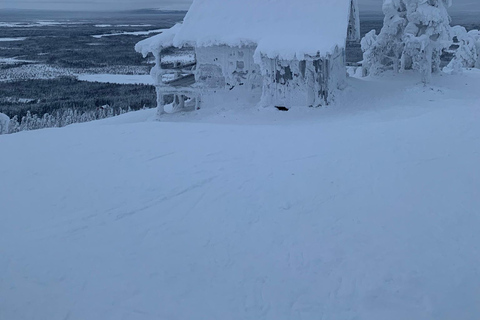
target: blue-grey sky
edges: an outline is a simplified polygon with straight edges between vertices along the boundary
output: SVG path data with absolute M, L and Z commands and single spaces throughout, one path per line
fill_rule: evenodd
M 32 9 L 57 10 L 86 10 L 90 11 L 111 10 L 126 10 L 148 8 L 171 9 L 188 9 L 192 0 L 0 0 L 0 8 Z M 459 11 L 461 10 L 476 11 L 480 11 L 480 0 L 454 0 L 454 5 L 451 10 Z M 381 6 L 382 0 L 359 0 L 362 9 L 370 11 L 373 10 L 381 10 Z

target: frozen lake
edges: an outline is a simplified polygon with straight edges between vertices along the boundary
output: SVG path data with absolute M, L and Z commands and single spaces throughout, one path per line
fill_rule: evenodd
M 78 80 L 82 81 L 93 82 L 105 83 L 124 84 L 136 84 L 153 85 L 153 78 L 149 75 L 136 75 L 102 74 L 83 74 L 78 76 Z

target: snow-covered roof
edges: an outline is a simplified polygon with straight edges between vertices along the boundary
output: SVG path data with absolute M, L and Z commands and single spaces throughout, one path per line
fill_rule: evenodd
M 138 52 L 146 56 L 151 52 L 156 53 L 154 52 L 159 52 L 164 47 L 174 46 L 174 39 L 177 33 L 183 25 L 181 24 L 176 24 L 176 25 L 160 34 L 154 36 L 146 39 L 136 44 L 135 49 Z
M 175 27 L 175 34 L 171 42 L 158 43 L 163 40 L 160 36 L 148 45 L 140 44 L 136 50 L 143 52 L 155 42 L 158 48 L 169 44 L 179 47 L 186 45 L 203 46 L 222 45 L 239 46 L 252 44 L 257 45 L 257 52 L 272 57 L 278 57 L 286 59 L 296 58 L 301 59 L 306 55 L 325 54 L 332 51 L 336 46 L 345 47 L 351 4 L 351 0 L 195 0 L 187 14 L 181 27 Z

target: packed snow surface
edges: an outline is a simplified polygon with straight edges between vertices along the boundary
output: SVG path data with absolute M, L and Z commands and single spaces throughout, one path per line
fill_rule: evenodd
M 155 122 L 153 109 L 87 124 L 0 136 L 0 319 L 17 320 L 45 319 L 134 320 L 164 319 L 255 320 L 319 319 L 332 320 L 480 320 L 480 106 L 480 71 L 467 71 L 462 76 L 434 77 L 430 88 L 416 83 L 420 80 L 409 73 L 375 79 L 349 79 L 350 87 L 331 107 L 319 109 L 295 109 L 282 113 L 275 110 L 234 107 L 226 100 L 223 108 L 204 108 L 196 112 L 171 115 Z
M 267 1 L 249 0 L 195 0 L 187 14 L 173 41 L 174 45 L 180 47 L 186 44 L 200 46 L 223 45 L 240 46 L 253 44 L 258 45 L 258 53 L 266 55 L 273 58 L 278 57 L 285 59 L 303 59 L 306 54 L 311 55 L 330 53 L 336 46 L 344 48 L 346 40 L 351 0 L 271 0 Z M 156 40 L 165 40 L 160 37 Z

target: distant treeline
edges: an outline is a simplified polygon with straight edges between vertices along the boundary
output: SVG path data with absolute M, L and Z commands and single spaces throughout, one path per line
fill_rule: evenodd
M 0 88 L 0 112 L 4 113 L 11 118 L 17 116 L 18 120 L 27 115 L 28 110 L 32 114 L 37 114 L 40 118 L 47 114 L 54 115 L 58 111 L 70 109 L 74 110 L 78 113 L 85 113 L 88 111 L 95 111 L 103 106 L 108 105 L 115 110 L 137 110 L 145 107 L 151 108 L 156 106 L 156 96 L 154 86 L 94 83 L 79 81 L 74 78 L 65 78 L 46 80 L 31 80 L 11 82 L 3 82 Z
M 66 109 L 58 110 L 53 114 L 49 114 L 47 113 L 42 116 L 36 114 L 32 114 L 29 110 L 20 120 L 18 116 L 15 116 L 10 120 L 7 134 L 16 133 L 22 131 L 27 131 L 48 128 L 58 128 L 77 123 L 82 123 L 112 117 L 133 111 L 131 108 L 126 109 L 118 108 L 113 108 L 108 105 L 106 105 L 96 109 L 96 110 L 82 112 L 72 109 Z

